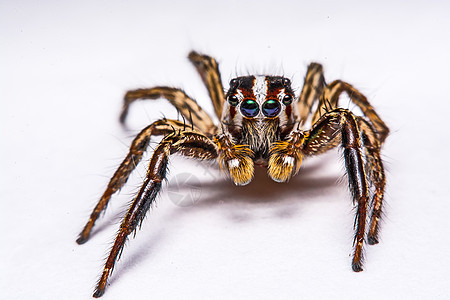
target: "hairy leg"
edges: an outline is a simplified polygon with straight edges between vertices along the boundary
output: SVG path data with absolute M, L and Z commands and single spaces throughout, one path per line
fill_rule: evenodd
M 213 159 L 217 157 L 217 147 L 212 141 L 202 134 L 190 131 L 175 131 L 166 136 L 160 143 L 155 150 L 151 159 L 145 180 L 122 222 L 112 248 L 106 262 L 101 276 L 93 295 L 95 297 L 99 297 L 103 295 L 108 279 L 121 252 L 129 235 L 136 230 L 141 223 L 160 190 L 162 181 L 165 179 L 168 162 L 170 154 L 178 153 L 192 157 L 203 159 Z
M 85 243 L 88 239 L 92 229 L 101 212 L 105 210 L 112 195 L 122 188 L 127 181 L 129 176 L 141 159 L 148 146 L 152 136 L 163 135 L 169 134 L 175 130 L 184 130 L 186 126 L 181 122 L 173 120 L 158 120 L 147 127 L 140 132 L 133 141 L 128 154 L 114 174 L 101 198 L 93 210 L 88 221 L 76 241 L 79 245 Z
M 216 128 L 210 116 L 198 105 L 196 101 L 189 97 L 185 92 L 180 89 L 162 86 L 156 87 L 145 89 L 140 89 L 128 91 L 125 96 L 122 111 L 120 116 L 120 120 L 123 124 L 126 119 L 130 105 L 135 101 L 141 99 L 151 99 L 166 98 L 181 114 L 187 122 L 190 122 L 210 137 L 214 133 Z
M 372 245 L 379 243 L 379 221 L 381 217 L 385 186 L 386 182 L 384 169 L 380 153 L 380 145 L 377 139 L 375 131 L 367 121 L 361 118 L 358 118 L 358 123 L 360 128 L 366 155 L 366 168 L 368 175 L 372 182 L 375 189 L 371 205 L 372 207 L 372 211 L 370 225 L 368 235 L 368 243 Z
M 321 64 L 315 63 L 311 63 L 308 67 L 303 87 L 299 98 L 298 105 L 300 116 L 300 121 L 303 126 L 305 124 L 311 112 L 314 103 L 318 100 L 322 93 L 325 85 L 325 82 L 323 74 L 323 68 Z
M 311 130 L 305 133 L 306 139 L 302 150 L 305 155 L 315 155 L 329 149 L 330 145 L 334 145 L 340 140 L 343 150 L 349 185 L 354 204 L 358 207 L 355 220 L 355 227 L 356 231 L 354 241 L 354 253 L 352 263 L 352 269 L 356 272 L 362 271 L 363 251 L 369 192 L 368 191 L 367 178 L 362 151 L 363 147 L 360 135 L 360 130 L 356 118 L 350 111 L 343 109 L 336 109 L 322 116 L 313 126 Z
M 215 59 L 209 56 L 200 54 L 194 51 L 191 51 L 188 57 L 194 65 L 199 73 L 202 79 L 206 86 L 213 104 L 216 115 L 220 120 L 222 115 L 223 104 L 225 100 L 225 97 L 222 83 L 220 73 L 218 68 L 218 64 Z
M 351 85 L 340 80 L 336 80 L 326 86 L 320 98 L 320 101 L 317 109 L 313 116 L 312 122 L 315 123 L 319 119 L 321 115 L 338 107 L 340 103 L 338 103 L 340 95 L 344 92 L 346 92 L 350 98 L 352 102 L 356 104 L 370 121 L 373 124 L 377 137 L 381 145 L 383 143 L 389 133 L 389 129 L 377 114 L 365 96 Z

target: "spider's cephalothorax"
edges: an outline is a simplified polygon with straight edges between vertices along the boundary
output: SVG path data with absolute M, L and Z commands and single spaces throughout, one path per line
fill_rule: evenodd
M 217 159 L 221 168 L 227 173 L 235 184 L 244 185 L 252 180 L 255 165 L 266 167 L 269 177 L 278 182 L 286 182 L 298 172 L 303 158 L 322 153 L 338 146 L 342 146 L 350 189 L 356 208 L 354 250 L 352 269 L 357 272 L 362 270 L 362 251 L 365 238 L 366 221 L 370 212 L 370 221 L 367 237 L 368 244 L 378 244 L 378 232 L 384 194 L 385 177 L 380 150 L 389 130 L 370 105 L 366 97 L 348 83 L 338 80 L 326 85 L 323 75 L 322 66 L 316 62 L 309 65 L 301 95 L 296 98 L 289 79 L 281 76 L 243 76 L 231 80 L 228 92 L 224 94 L 217 62 L 211 57 L 192 52 L 188 56 L 197 69 L 208 89 L 216 114 L 222 120 L 217 127 L 208 114 L 191 98 L 179 89 L 162 86 L 146 89 L 139 89 L 127 92 L 120 120 L 125 121 L 129 107 L 135 100 L 165 98 L 173 104 L 184 118 L 183 122 L 166 119 L 157 120 L 142 130 L 132 142 L 129 153 L 114 174 L 76 242 L 81 244 L 87 241 L 95 222 L 106 207 L 112 195 L 123 186 L 148 147 L 151 136 L 164 136 L 154 151 L 144 182 L 124 218 L 93 296 L 100 297 L 104 292 L 108 279 L 128 237 L 142 221 L 161 188 L 161 182 L 165 179 L 169 156 L 176 153 L 189 157 L 206 160 Z M 359 117 L 346 109 L 339 107 L 339 97 L 344 91 L 363 113 Z
M 243 76 L 231 80 L 222 115 L 223 135 L 229 135 L 234 143 L 245 146 L 251 150 L 253 161 L 249 161 L 248 165 L 253 163 L 263 166 L 268 166 L 270 150 L 276 141 L 284 140 L 290 132 L 298 118 L 297 109 L 290 80 L 279 76 Z M 245 167 L 247 172 L 239 171 L 239 159 L 223 160 L 226 165 L 234 182 L 239 185 L 247 184 L 251 179 L 253 175 L 248 166 Z
M 222 122 L 227 129 L 233 136 L 237 143 L 249 145 L 255 155 L 255 158 L 267 160 L 269 149 L 273 142 L 288 134 L 297 117 L 295 113 L 297 108 L 293 105 L 294 93 L 289 79 L 283 77 L 267 76 L 247 76 L 233 79 L 230 83 L 230 88 L 226 96 L 226 100 L 222 116 Z

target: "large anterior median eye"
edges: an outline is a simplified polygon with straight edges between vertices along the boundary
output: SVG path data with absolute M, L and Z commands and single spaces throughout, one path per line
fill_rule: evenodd
M 255 117 L 259 112 L 259 107 L 257 102 L 253 100 L 249 99 L 248 99 L 244 101 L 243 101 L 240 107 L 240 110 L 243 116 L 244 115 L 246 117 L 250 117 L 248 118 Z
M 274 100 L 270 99 L 266 101 L 265 101 L 262 106 L 262 111 L 265 116 L 270 117 L 274 117 L 278 115 L 281 110 L 281 106 L 279 102 L 279 101 Z

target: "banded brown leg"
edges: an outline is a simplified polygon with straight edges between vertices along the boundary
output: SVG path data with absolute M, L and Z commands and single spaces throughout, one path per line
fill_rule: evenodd
M 112 195 L 122 188 L 127 181 L 129 176 L 141 159 L 148 146 L 152 136 L 163 135 L 169 134 L 175 130 L 184 130 L 186 125 L 181 122 L 173 120 L 158 120 L 141 131 L 136 137 L 131 144 L 130 149 L 128 154 L 114 174 L 101 198 L 93 210 L 88 221 L 76 241 L 79 245 L 85 243 L 88 239 L 93 227 L 101 212 L 105 210 Z
M 129 209 L 121 224 L 120 228 L 106 262 L 101 276 L 93 295 L 95 297 L 99 297 L 103 295 L 108 279 L 118 258 L 123 250 L 124 245 L 129 235 L 136 230 L 141 223 L 160 190 L 162 181 L 165 179 L 168 161 L 170 154 L 177 153 L 191 157 L 203 159 L 213 159 L 217 157 L 217 146 L 208 138 L 202 134 L 190 131 L 174 131 L 166 136 L 159 144 L 155 150 L 151 159 L 145 180 Z
M 323 68 L 321 64 L 315 63 L 311 63 L 308 67 L 304 83 L 299 99 L 298 105 L 300 116 L 300 120 L 301 124 L 305 124 L 311 112 L 313 106 L 315 102 L 319 99 L 322 94 L 325 84 L 323 73 Z
M 315 123 L 320 117 L 324 113 L 338 107 L 338 101 L 340 96 L 343 92 L 347 93 L 353 103 L 354 103 L 360 108 L 362 112 L 370 121 L 373 124 L 377 137 L 381 145 L 383 143 L 389 133 L 389 129 L 377 114 L 365 96 L 351 85 L 340 80 L 336 80 L 329 84 L 324 88 L 323 93 L 320 98 L 319 104 L 317 109 L 313 116 L 312 122 Z
M 336 141 L 340 139 L 343 150 L 349 185 L 354 204 L 358 206 L 355 220 L 355 227 L 356 231 L 354 241 L 354 253 L 352 263 L 352 269 L 356 272 L 362 271 L 363 250 L 369 193 L 363 157 L 362 153 L 363 149 L 359 127 L 355 117 L 351 112 L 345 109 L 336 109 L 322 116 L 313 126 L 311 130 L 305 133 L 306 140 L 302 151 L 306 155 L 313 155 L 329 149 L 330 141 Z
M 361 118 L 358 118 L 358 123 L 361 130 L 361 134 L 366 154 L 366 169 L 369 177 L 374 186 L 375 190 L 371 204 L 372 209 L 370 225 L 368 235 L 368 243 L 372 245 L 379 243 L 379 222 L 381 217 L 385 186 L 386 182 L 384 169 L 380 153 L 380 145 L 377 139 L 375 131 L 367 121 Z
M 122 110 L 120 117 L 120 121 L 124 124 L 128 113 L 130 105 L 135 101 L 141 99 L 152 99 L 165 98 L 179 111 L 186 121 L 190 122 L 210 137 L 215 131 L 215 126 L 209 115 L 198 105 L 196 101 L 189 97 L 185 92 L 180 89 L 162 86 L 152 87 L 154 88 L 131 90 L 126 93 Z
M 217 117 L 221 119 L 224 101 L 225 101 L 225 97 L 222 83 L 220 73 L 218 68 L 218 64 L 215 59 L 209 56 L 200 54 L 192 50 L 188 56 L 189 60 L 193 63 L 201 77 L 203 81 L 206 86 L 213 104 L 214 109 Z

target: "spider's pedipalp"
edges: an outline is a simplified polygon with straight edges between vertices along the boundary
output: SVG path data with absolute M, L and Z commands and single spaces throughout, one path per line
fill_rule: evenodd
M 273 143 L 269 153 L 268 174 L 270 178 L 277 182 L 285 182 L 297 174 L 300 168 L 302 160 L 302 149 L 305 138 L 301 131 L 294 131 L 287 141 L 282 141 Z
M 252 180 L 254 173 L 254 163 L 252 159 L 254 155 L 253 151 L 246 145 L 236 145 L 228 135 L 223 134 L 214 138 L 214 142 L 218 145 L 219 161 L 219 167 L 227 174 L 228 174 L 235 184 L 240 186 L 248 184 Z

